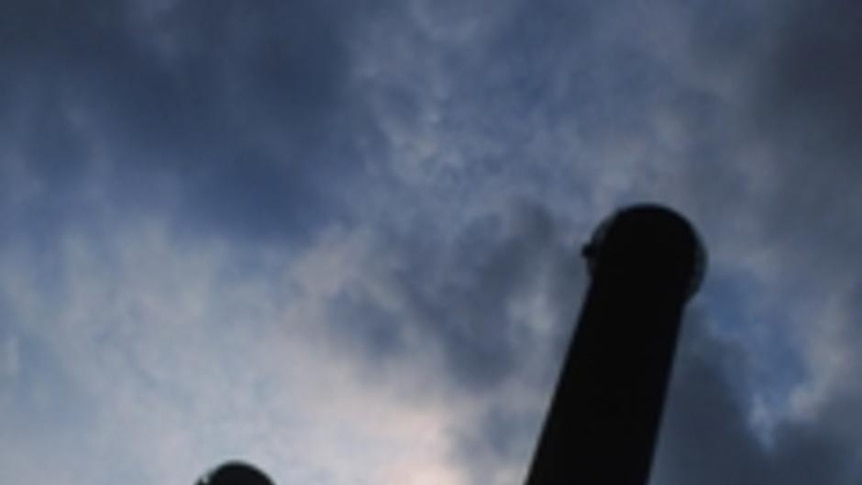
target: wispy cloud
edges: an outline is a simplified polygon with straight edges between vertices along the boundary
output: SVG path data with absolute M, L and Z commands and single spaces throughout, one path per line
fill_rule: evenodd
M 222 244 L 205 242 L 178 242 L 160 223 L 117 228 L 113 237 L 95 242 L 86 234 L 67 234 L 57 258 L 61 266 L 54 276 L 61 279 L 57 295 L 32 282 L 39 256 L 25 251 L 4 264 L 4 293 L 8 297 L 12 339 L 22 342 L 20 370 L 6 375 L 8 398 L 4 430 L 21 430 L 27 438 L 15 444 L 19 453 L 7 453 L 9 478 L 49 479 L 64 470 L 81 470 L 83 477 L 97 484 L 117 475 L 117 467 L 129 467 L 127 479 L 138 484 L 149 480 L 188 481 L 188 475 L 221 459 L 240 454 L 268 464 L 283 481 L 315 477 L 316 483 L 422 482 L 436 476 L 442 483 L 459 483 L 451 466 L 448 466 L 448 430 L 459 416 L 450 404 L 427 394 L 435 387 L 434 381 L 409 386 L 427 397 L 407 407 L 391 383 L 371 381 L 362 375 L 363 361 L 333 342 L 327 329 L 328 306 L 337 294 L 358 283 L 351 267 L 362 263 L 362 242 L 349 237 L 321 245 L 293 259 L 270 257 L 267 275 L 249 273 Z M 405 470 L 423 470 L 419 482 L 407 476 Z M 412 374 L 410 368 L 401 372 L 400 380 Z M 29 301 L 43 313 L 25 305 Z

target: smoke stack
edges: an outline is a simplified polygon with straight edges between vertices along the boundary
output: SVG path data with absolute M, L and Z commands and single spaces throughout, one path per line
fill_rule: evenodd
M 261 471 L 249 464 L 237 461 L 232 461 L 223 464 L 200 479 L 195 485 L 273 485 L 273 482 Z
M 619 211 L 600 226 L 584 249 L 591 277 L 590 285 L 528 476 L 527 485 L 642 485 L 647 484 L 684 306 L 697 290 L 703 276 L 706 254 L 693 227 L 680 215 L 664 207 L 653 205 L 638 205 Z

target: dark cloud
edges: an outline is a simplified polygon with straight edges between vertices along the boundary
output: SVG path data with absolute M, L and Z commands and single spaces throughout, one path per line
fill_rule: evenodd
M 829 234 L 829 244 L 836 244 L 834 254 L 847 254 L 852 242 L 861 238 L 853 209 L 862 202 L 853 188 L 862 177 L 857 160 L 862 149 L 859 133 L 862 109 L 861 12 L 857 2 L 834 0 L 819 3 L 767 1 L 729 3 L 718 9 L 706 2 L 696 2 L 686 13 L 690 65 L 701 87 L 696 88 L 701 98 L 713 106 L 713 116 L 705 118 L 693 111 L 681 115 L 701 140 L 701 148 L 690 155 L 694 158 L 718 161 L 704 170 L 703 165 L 692 166 L 690 188 L 706 195 L 709 207 L 722 205 L 743 218 L 756 219 L 768 239 L 806 246 L 798 253 L 822 255 L 810 237 Z M 745 198 L 708 197 L 720 186 L 733 187 L 739 192 L 749 192 Z M 737 175 L 714 183 L 709 181 L 716 169 Z M 704 126 L 706 118 L 719 122 Z
M 300 1 L 255 3 L 181 1 L 160 9 L 133 2 L 104 0 L 81 7 L 39 0 L 35 2 L 5 2 L 0 29 L 5 34 L 0 60 L 3 83 L 3 129 L 9 136 L 5 146 L 25 159 L 29 175 L 46 185 L 42 197 L 31 202 L 37 213 L 56 213 L 55 222 L 67 219 L 70 198 L 92 212 L 95 207 L 79 197 L 86 183 L 101 185 L 115 206 L 173 208 L 183 225 L 198 225 L 230 234 L 261 236 L 300 234 L 326 219 L 345 196 L 332 174 L 343 184 L 363 163 L 351 147 L 361 127 L 345 93 L 350 84 L 349 40 L 344 36 L 356 11 L 325 3 Z
M 373 359 L 395 355 L 403 358 L 410 347 L 405 345 L 403 331 L 408 327 L 430 346 L 441 348 L 452 381 L 462 390 L 489 392 L 524 368 L 519 363 L 549 338 L 569 333 L 568 323 L 576 310 L 583 275 L 578 247 L 562 238 L 546 208 L 531 204 L 516 204 L 469 221 L 466 226 L 452 230 L 454 239 L 441 241 L 440 234 L 389 233 L 379 246 L 363 280 L 347 287 L 334 303 L 333 321 L 339 334 L 347 335 L 345 342 L 360 343 Z M 374 287 L 383 285 L 399 303 L 394 308 L 374 294 Z M 545 314 L 538 314 L 527 306 L 531 298 L 539 299 Z M 543 328 L 531 319 L 546 319 L 551 328 Z M 374 261 L 391 261 L 397 261 L 385 267 L 375 267 Z M 540 370 L 547 380 L 553 363 Z M 562 346 L 554 346 L 554 351 L 562 353 Z
M 862 11 L 856 3 L 840 1 L 824 2 L 756 2 L 740 7 L 733 3 L 721 13 L 702 5 L 690 11 L 691 53 L 698 77 L 721 86 L 721 93 L 702 92 L 719 127 L 702 124 L 706 118 L 694 110 L 683 115 L 699 141 L 690 155 L 710 152 L 719 163 L 692 168 L 686 184 L 699 195 L 692 199 L 702 208 L 707 229 L 717 244 L 734 233 L 733 224 L 751 220 L 761 244 L 782 258 L 781 270 L 770 291 L 782 294 L 778 320 L 792 320 L 798 292 L 817 294 L 812 301 L 831 298 L 852 300 L 847 288 L 857 286 L 858 246 L 862 239 L 857 221 L 860 201 L 854 188 L 862 178 L 858 168 L 861 85 Z M 686 328 L 664 424 L 654 483 L 682 484 L 691 483 L 856 483 L 859 479 L 858 385 L 841 377 L 809 417 L 780 419 L 768 437 L 755 430 L 751 416 L 751 391 L 762 391 L 752 385 L 772 385 L 776 382 L 752 381 L 757 359 L 762 359 L 751 341 L 732 343 L 710 334 L 703 322 L 693 321 Z M 836 343 L 859 342 L 857 313 L 849 309 L 847 322 L 818 313 L 824 308 L 813 302 L 815 310 L 809 309 L 808 337 L 796 346 L 825 345 L 817 339 L 828 339 L 830 351 L 848 356 L 850 369 L 858 369 L 859 358 Z M 806 380 L 831 379 L 811 372 L 820 357 L 808 357 Z M 835 343 L 827 336 L 837 328 L 843 329 Z M 767 322 L 747 322 L 761 333 Z M 728 217 L 718 218 L 709 215 L 719 208 Z M 764 352 L 773 352 L 781 345 L 777 342 Z M 740 197 L 726 197 L 729 189 Z
M 457 235 L 453 246 L 446 248 L 442 254 L 418 254 L 423 258 L 405 266 L 397 278 L 415 314 L 417 323 L 441 344 L 456 381 L 474 390 L 496 385 L 518 368 L 519 356 L 523 356 L 538 344 L 536 330 L 530 327 L 529 315 L 518 316 L 511 308 L 537 291 L 547 291 L 550 297 L 565 298 L 564 302 L 553 301 L 549 303 L 554 328 L 566 323 L 562 321 L 569 313 L 563 309 L 576 304 L 580 279 L 578 249 L 569 242 L 561 240 L 548 213 L 542 207 L 528 206 L 509 214 L 491 215 L 489 219 L 476 220 Z
M 819 356 L 820 359 L 838 358 L 841 365 L 833 370 L 834 374 L 832 384 L 819 396 L 823 402 L 816 409 L 815 422 L 819 429 L 831 435 L 836 441 L 851 449 L 844 451 L 856 454 L 856 473 L 861 474 L 859 444 L 862 440 L 862 415 L 859 411 L 862 407 L 862 384 L 857 377 L 862 373 L 862 356 L 859 351 L 862 340 L 862 323 L 859 317 L 862 313 L 862 282 L 858 278 L 853 280 L 852 285 L 846 292 L 837 295 L 842 313 L 846 315 L 847 321 L 810 322 L 814 325 L 829 325 L 830 337 L 828 341 L 830 354 L 825 356 Z
M 813 421 L 787 421 L 780 423 L 769 437 L 755 431 L 750 415 L 750 402 L 742 391 L 739 381 L 746 380 L 746 354 L 742 347 L 714 335 L 702 322 L 697 319 L 686 324 L 663 423 L 653 483 L 684 484 L 688 483 L 719 484 L 723 483 L 754 484 L 770 483 L 809 484 L 821 483 L 840 484 L 856 483 L 859 479 L 858 470 L 852 470 L 856 459 L 856 442 L 834 434 L 819 418 Z
M 519 2 L 505 23 L 486 39 L 468 47 L 460 62 L 452 62 L 452 68 L 464 82 L 459 84 L 463 98 L 482 101 L 459 105 L 454 101 L 451 111 L 468 118 L 478 126 L 496 130 L 498 142 L 506 144 L 509 161 L 527 158 L 531 163 L 511 163 L 513 172 L 527 171 L 532 179 L 542 175 L 538 168 L 553 170 L 549 165 L 571 168 L 573 160 L 556 158 L 563 153 L 543 153 L 551 160 L 543 160 L 524 150 L 539 133 L 556 131 L 563 123 L 571 123 L 577 128 L 568 135 L 573 139 L 582 136 L 599 144 L 649 127 L 656 92 L 674 84 L 674 80 L 650 52 L 615 31 L 626 27 L 615 22 L 628 7 L 614 2 L 567 2 L 555 0 L 542 0 L 535 2 Z M 600 164 L 601 160 L 584 160 L 584 165 Z
M 756 102 L 763 120 L 771 121 L 765 128 L 788 142 L 796 138 L 797 142 L 823 144 L 842 151 L 852 147 L 855 151 L 860 149 L 859 127 L 862 123 L 862 27 L 862 7 L 856 2 L 844 0 L 832 0 L 815 4 L 795 1 L 778 24 L 771 46 L 766 52 L 767 57 L 759 76 Z M 839 153 L 821 152 L 827 158 L 835 157 Z
M 728 483 L 731 479 L 735 483 L 768 483 L 766 454 L 749 425 L 747 413 L 747 403 L 742 400 L 728 375 L 732 372 L 738 380 L 741 366 L 730 367 L 741 352 L 707 334 L 700 320 L 686 322 L 675 366 L 674 375 L 664 416 L 659 448 L 654 466 L 655 476 L 654 483 L 684 484 L 689 483 Z
M 720 13 L 707 5 L 699 5 L 688 13 L 691 63 L 695 74 L 705 85 L 720 86 L 717 93 L 702 88 L 702 97 L 718 108 L 717 125 L 705 127 L 694 112 L 682 115 L 702 140 L 701 149 L 690 154 L 694 159 L 705 158 L 719 161 L 705 171 L 701 165 L 692 168 L 690 187 L 706 197 L 707 207 L 725 206 L 727 212 L 739 212 L 738 219 L 756 220 L 765 238 L 793 247 L 799 255 L 848 254 L 861 237 L 853 208 L 862 202 L 854 188 L 862 176 L 856 161 L 862 148 L 858 134 L 862 109 L 862 78 L 860 8 L 855 2 L 836 0 L 813 4 L 805 2 L 732 2 Z M 748 192 L 747 197 L 729 199 L 720 195 L 711 200 L 709 194 L 722 194 L 719 186 L 733 187 L 738 192 Z M 711 174 L 721 165 L 733 177 L 713 183 Z M 813 250 L 823 239 L 828 234 L 826 244 L 834 246 L 830 251 Z M 831 270 L 840 269 L 830 263 Z

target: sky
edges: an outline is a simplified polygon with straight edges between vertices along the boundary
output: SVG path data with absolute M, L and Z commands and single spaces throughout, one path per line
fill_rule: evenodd
M 0 483 L 187 484 L 228 458 L 247 460 L 265 470 L 280 485 L 510 485 L 523 480 L 588 280 L 580 249 L 600 220 L 627 204 L 648 201 L 674 206 L 696 225 L 710 255 L 706 280 L 686 313 L 650 484 L 859 484 L 862 477 L 862 251 L 862 4 L 854 0 L 602 1 L 570 0 L 133 0 L 5 0 L 0 3 Z

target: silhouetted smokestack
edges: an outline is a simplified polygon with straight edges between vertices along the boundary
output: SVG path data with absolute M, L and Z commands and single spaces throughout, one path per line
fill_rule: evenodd
M 684 305 L 699 287 L 705 265 L 705 253 L 693 228 L 682 216 L 668 209 L 653 205 L 641 205 L 622 210 L 601 225 L 584 251 L 591 274 L 591 283 L 527 480 L 527 485 L 643 485 L 647 483 Z
M 273 485 L 273 482 L 262 472 L 253 466 L 244 462 L 232 461 L 223 464 L 200 479 L 195 485 Z

